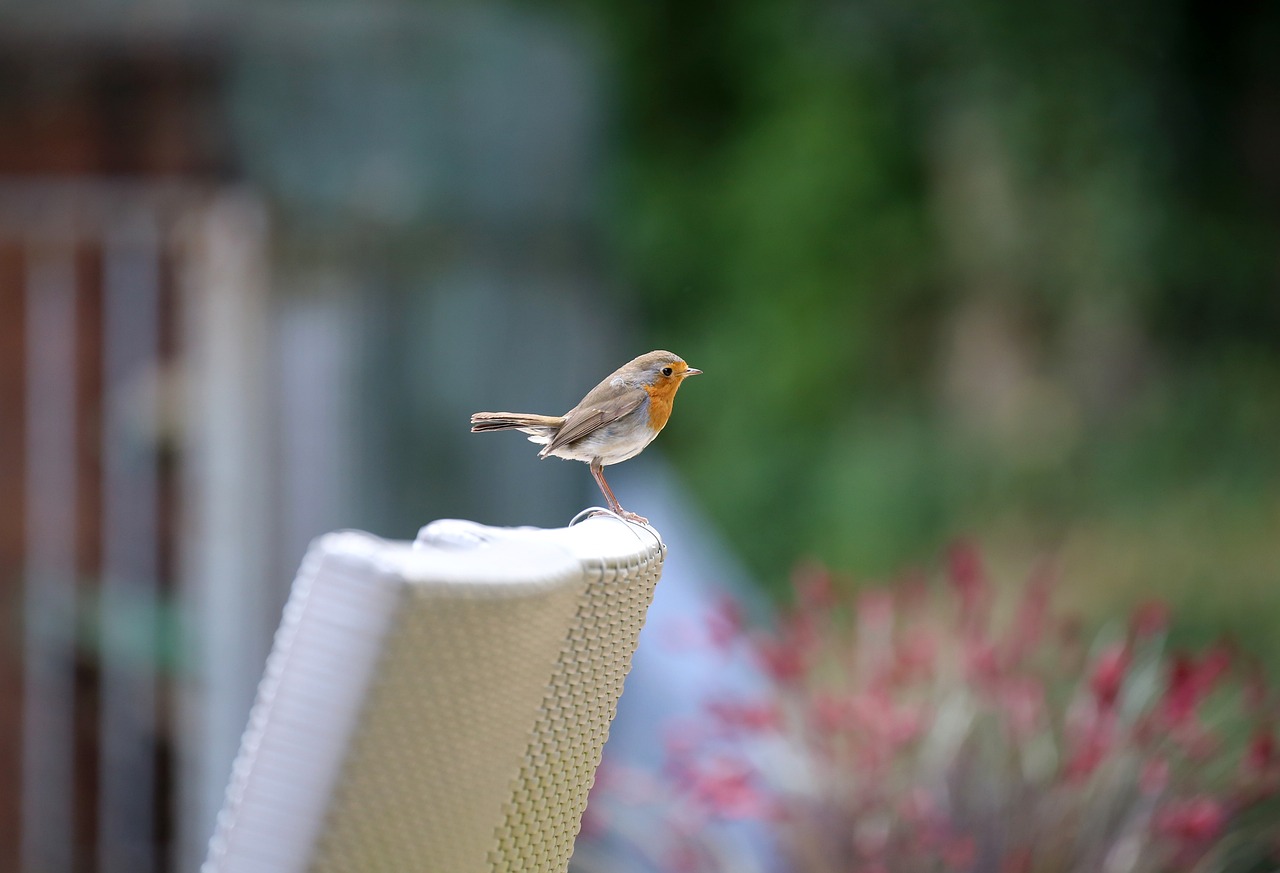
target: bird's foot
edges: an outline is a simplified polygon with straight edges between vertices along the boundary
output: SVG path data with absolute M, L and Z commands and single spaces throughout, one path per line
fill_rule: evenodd
M 588 517 L 600 515 L 605 515 L 621 519 L 625 521 L 648 525 L 648 519 L 636 513 L 625 510 L 619 506 L 606 509 L 603 507 L 598 507 L 593 509 Z

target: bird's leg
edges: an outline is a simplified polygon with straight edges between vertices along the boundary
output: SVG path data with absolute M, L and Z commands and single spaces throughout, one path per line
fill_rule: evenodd
M 624 510 L 619 503 L 605 479 L 603 473 L 603 466 L 594 460 L 589 466 L 592 474 L 607 500 L 612 511 L 626 520 L 634 521 L 644 524 L 648 523 L 648 519 L 635 513 Z

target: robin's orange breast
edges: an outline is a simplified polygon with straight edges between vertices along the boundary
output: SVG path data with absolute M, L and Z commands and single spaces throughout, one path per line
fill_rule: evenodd
M 674 396 L 680 383 L 679 377 L 659 381 L 655 384 L 643 386 L 650 398 L 649 409 L 649 425 L 656 432 L 661 430 L 667 422 L 672 412 Z

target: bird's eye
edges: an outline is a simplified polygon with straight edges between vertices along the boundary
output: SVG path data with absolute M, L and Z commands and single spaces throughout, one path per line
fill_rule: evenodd
M 673 370 L 670 366 L 661 368 L 661 374 L 665 377 L 669 377 L 673 375 Z

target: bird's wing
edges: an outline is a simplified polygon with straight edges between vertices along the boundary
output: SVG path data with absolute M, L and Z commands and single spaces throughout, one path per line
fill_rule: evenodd
M 592 399 L 589 394 L 583 403 L 566 414 L 564 424 L 543 451 L 544 454 L 552 453 L 557 449 L 582 438 L 607 425 L 617 421 L 639 407 L 649 397 L 643 389 L 638 388 L 623 395 L 596 403 L 587 403 Z

